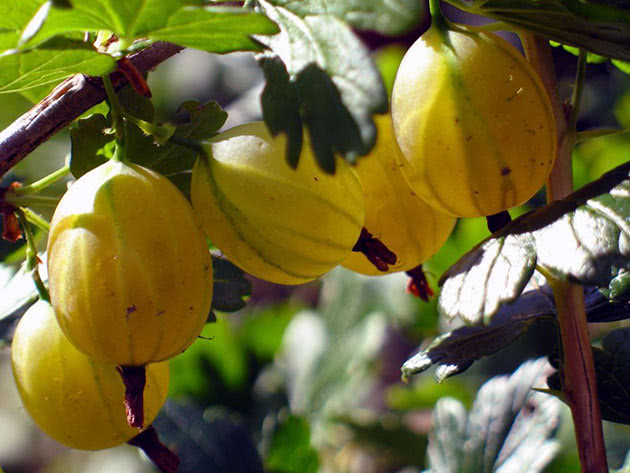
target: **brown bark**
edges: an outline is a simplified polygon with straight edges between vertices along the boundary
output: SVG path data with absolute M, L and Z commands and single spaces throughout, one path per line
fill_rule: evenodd
M 0 176 L 5 174 L 22 159 L 44 142 L 92 107 L 105 100 L 105 91 L 100 78 L 89 77 L 82 75 L 75 75 L 65 80 L 54 89 L 49 95 L 20 117 L 4 130 L 0 132 Z M 184 48 L 170 43 L 159 42 L 127 58 L 139 72 L 147 72 Z M 112 81 L 117 90 L 127 84 L 127 80 L 123 74 L 115 71 L 112 75 Z

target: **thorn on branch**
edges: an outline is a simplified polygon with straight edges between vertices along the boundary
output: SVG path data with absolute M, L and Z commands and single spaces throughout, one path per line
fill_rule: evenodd
M 151 98 L 152 94 L 143 74 L 136 67 L 127 57 L 122 57 L 117 63 L 118 69 L 125 77 L 129 83 L 137 93 L 147 98 Z

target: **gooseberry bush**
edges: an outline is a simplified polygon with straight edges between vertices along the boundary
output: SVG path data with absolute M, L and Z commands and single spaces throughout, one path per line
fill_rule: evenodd
M 70 459 L 76 450 L 105 450 L 132 457 L 142 471 L 311 473 L 322 472 L 610 472 L 630 469 L 630 339 L 623 321 L 629 319 L 630 153 L 630 9 L 625 2 L 554 0 L 346 0 L 328 1 L 250 0 L 242 2 L 199 0 L 6 0 L 0 6 L 0 117 L 7 125 L 0 135 L 2 237 L 0 346 L 8 367 L 1 391 L 15 422 L 0 423 L 3 436 L 18 428 L 17 412 L 25 413 Z M 0 454 L 3 471 L 34 471 L 53 460 L 25 441 L 19 455 Z M 179 104 L 161 78 L 165 70 L 208 90 Z M 199 55 L 185 67 L 171 61 L 202 51 L 228 79 L 209 81 Z M 434 366 L 437 383 L 418 374 Z M 150 461 L 138 458 L 137 446 Z

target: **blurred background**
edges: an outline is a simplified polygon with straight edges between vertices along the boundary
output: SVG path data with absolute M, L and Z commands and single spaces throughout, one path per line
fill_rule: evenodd
M 217 322 L 208 325 L 199 341 L 172 362 L 169 402 L 154 424 L 164 442 L 177 451 L 182 461 L 181 472 L 372 473 L 409 473 L 423 471 L 433 406 L 442 396 L 451 396 L 470 408 L 478 388 L 493 376 L 512 372 L 525 360 L 543 355 L 556 336 L 552 324 L 541 324 L 496 355 L 482 360 L 465 372 L 438 385 L 430 372 L 412 378 L 407 385 L 400 380 L 400 367 L 405 360 L 454 324 L 440 319 L 435 308 L 436 296 L 427 304 L 406 293 L 407 277 L 401 274 L 381 277 L 362 277 L 339 267 L 316 282 L 294 287 L 276 285 L 251 278 L 252 291 L 246 308 L 232 314 L 217 313 Z M 166 61 L 148 76 L 159 121 L 176 120 L 178 105 L 185 100 L 216 101 L 230 113 L 226 127 L 260 118 L 259 97 L 264 80 L 252 54 L 212 55 L 189 49 Z M 122 472 L 139 473 L 156 471 L 136 448 L 124 446 L 96 453 L 66 449 L 40 432 L 21 406 L 11 376 L 9 346 L 0 347 L 0 465 L 6 473 L 42 473 L 65 472 L 98 473 Z M 610 63 L 589 64 L 579 128 L 616 127 L 630 128 L 630 80 Z M 626 161 L 630 153 L 630 136 L 622 135 L 588 141 L 576 147 L 574 165 L 576 188 L 598 177 L 604 172 Z M 434 290 L 439 276 L 465 252 L 489 234 L 485 219 L 461 219 L 444 248 L 424 266 Z M 9 178 L 29 182 L 44 176 L 63 165 L 70 147 L 68 132 L 63 130 L 24 160 Z M 415 28 L 402 38 L 391 38 L 361 32 L 389 87 L 403 53 L 427 25 L 426 17 L 419 17 Z M 558 453 L 545 472 L 579 471 L 569 414 L 564 409 L 557 427 Z M 630 428 L 606 422 L 606 437 L 611 467 L 619 467 L 630 445 Z M 569 96 L 577 59 L 560 48 L 553 48 L 561 95 Z M 0 126 L 4 128 L 32 105 L 19 95 L 1 95 Z M 527 205 L 511 212 L 513 217 L 545 202 L 542 193 Z M 593 328 L 595 339 L 623 322 Z M 18 248 L 2 242 L 0 249 L 5 256 Z M 447 12 L 455 20 L 472 21 L 452 9 Z M 65 182 L 48 190 L 51 195 L 61 195 Z M 52 208 L 41 208 L 40 213 L 50 216 Z

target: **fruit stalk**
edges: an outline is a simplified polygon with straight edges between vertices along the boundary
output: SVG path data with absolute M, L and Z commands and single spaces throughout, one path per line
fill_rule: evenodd
M 583 473 L 608 473 L 608 468 L 604 442 L 600 409 L 597 391 L 597 383 L 587 323 L 582 287 L 564 281 L 550 280 L 555 299 L 562 343 L 564 375 L 563 382 L 563 390 L 571 410 L 578 452 Z M 572 150 L 575 143 L 576 132 L 574 118 L 568 122 L 563 106 L 556 91 L 556 82 L 552 59 L 548 42 L 531 34 L 523 34 L 523 41 L 529 61 L 538 72 L 549 94 L 556 118 L 559 144 L 557 157 L 547 184 L 547 202 L 561 199 L 572 192 Z M 579 101 L 579 89 L 572 99 L 573 112 L 572 117 L 576 117 L 576 111 Z M 576 86 L 581 82 L 579 71 Z
M 124 402 L 127 419 L 129 426 L 138 428 L 142 428 L 144 424 L 144 404 L 143 399 L 146 382 L 146 371 L 145 366 L 118 366 L 117 369 L 122 379 L 125 386 L 125 398 Z
M 40 192 L 70 174 L 70 169 L 69 165 L 65 165 L 57 170 L 41 179 L 28 185 L 12 188 L 11 191 L 16 195 L 23 195 L 36 193 Z
M 355 252 L 363 253 L 367 258 L 379 271 L 386 272 L 388 269 L 388 265 L 392 265 L 396 263 L 397 257 L 386 245 L 377 238 L 375 238 L 364 226 L 356 243 L 352 249 Z
M 38 266 L 40 262 L 37 253 L 37 249 L 33 233 L 29 223 L 24 213 L 21 209 L 17 209 L 15 213 L 23 229 L 27 243 L 26 256 L 26 260 L 27 268 L 30 272 L 40 299 L 49 302 L 50 300 L 50 296 L 48 291 L 40 276 Z
M 128 444 L 140 448 L 163 473 L 174 473 L 178 470 L 180 463 L 178 456 L 167 448 L 159 439 L 156 430 L 150 425 L 148 428 L 127 442 Z
M 109 75 L 102 76 L 102 78 L 110 108 L 110 112 L 112 119 L 116 145 L 113 157 L 114 160 L 122 161 L 124 159 L 126 147 L 125 148 L 124 125 L 124 112 L 118 99 Z

